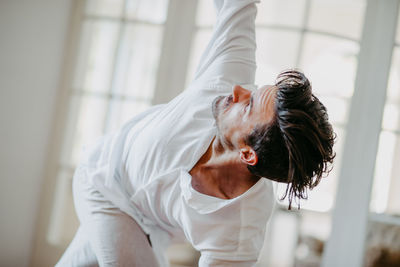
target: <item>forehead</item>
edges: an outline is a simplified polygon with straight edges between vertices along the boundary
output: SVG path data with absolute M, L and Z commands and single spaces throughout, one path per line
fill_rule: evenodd
M 272 115 L 266 117 L 270 117 L 274 114 L 275 102 L 276 93 L 278 88 L 276 86 L 272 85 L 264 85 L 259 88 L 254 94 L 254 106 L 255 110 L 259 112 L 261 114 L 268 115 Z

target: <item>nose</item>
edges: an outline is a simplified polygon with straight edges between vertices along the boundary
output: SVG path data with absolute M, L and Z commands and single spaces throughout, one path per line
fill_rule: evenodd
M 252 92 L 244 88 L 239 85 L 235 85 L 232 90 L 233 102 L 236 103 L 240 101 L 244 100 L 250 97 Z

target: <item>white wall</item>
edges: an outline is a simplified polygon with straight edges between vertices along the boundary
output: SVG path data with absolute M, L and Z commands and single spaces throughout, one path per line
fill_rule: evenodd
M 37 215 L 42 182 L 45 171 L 51 124 L 54 118 L 55 102 L 60 81 L 60 73 L 71 5 L 71 0 L 0 0 L 0 7 L 0 266 L 28 266 L 30 259 Z

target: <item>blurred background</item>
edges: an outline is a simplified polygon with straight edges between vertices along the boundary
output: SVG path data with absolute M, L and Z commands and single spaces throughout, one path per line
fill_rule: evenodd
M 211 35 L 215 16 L 212 0 L 0 0 L 0 7 L 0 233 L 0 266 L 54 266 L 73 237 L 78 225 L 72 201 L 71 180 L 82 146 L 119 127 L 130 118 L 152 105 L 168 101 L 181 92 L 190 83 L 199 58 Z M 302 202 L 302 209 L 287 211 L 287 202 L 278 200 L 285 188 L 278 184 L 277 207 L 270 222 L 264 245 L 257 266 L 278 267 L 301 266 L 400 266 L 400 35 L 399 0 L 261 0 L 257 19 L 257 68 L 256 85 L 271 84 L 282 69 L 294 67 L 302 69 L 312 82 L 314 92 L 326 105 L 337 136 L 335 148 L 337 155 L 333 170 L 309 195 L 309 200 Z M 178 244 L 167 250 L 173 266 L 195 266 L 199 255 L 187 244 Z

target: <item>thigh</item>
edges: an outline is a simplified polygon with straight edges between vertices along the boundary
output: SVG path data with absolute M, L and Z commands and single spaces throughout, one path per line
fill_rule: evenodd
M 150 245 L 146 235 L 136 221 L 126 214 L 114 212 L 110 213 L 99 213 L 93 214 L 91 219 L 84 227 L 89 234 L 90 238 L 90 243 L 96 256 L 100 266 L 146 266 L 150 267 L 154 266 L 158 266 L 157 261 L 152 248 Z
M 78 170 L 74 178 L 73 186 L 75 207 L 81 223 L 82 230 L 88 237 L 89 243 L 95 255 L 100 266 L 158 266 L 157 261 L 152 248 L 148 240 L 147 236 L 133 218 L 119 209 L 92 186 L 81 176 Z

